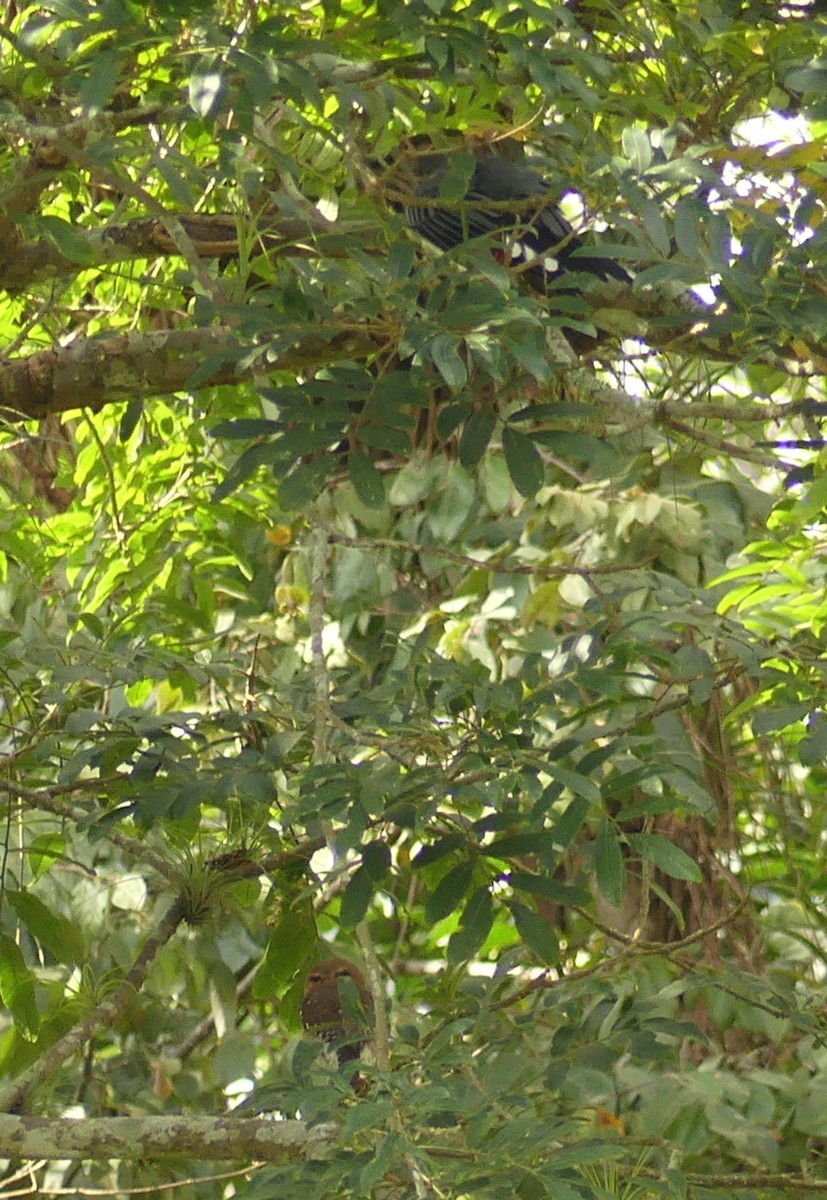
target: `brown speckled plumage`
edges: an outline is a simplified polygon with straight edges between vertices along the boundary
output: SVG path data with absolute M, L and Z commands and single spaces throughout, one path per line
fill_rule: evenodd
M 325 960 L 311 967 L 306 978 L 301 1011 L 302 1021 L 306 1030 L 335 1045 L 336 1055 L 340 1066 L 359 1058 L 369 1038 L 369 1031 L 373 1021 L 373 1000 L 362 973 L 354 964 L 339 957 Z M 351 997 L 352 1003 L 348 1004 L 348 981 L 352 981 L 355 994 Z M 357 1011 L 361 1006 L 362 1014 Z

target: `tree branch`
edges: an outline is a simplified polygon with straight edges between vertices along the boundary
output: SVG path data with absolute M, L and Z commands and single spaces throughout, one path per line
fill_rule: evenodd
M 309 1126 L 303 1121 L 224 1117 L 123 1117 L 74 1120 L 0 1114 L 0 1156 L 7 1158 L 65 1159 L 69 1158 L 98 1159 L 127 1158 L 131 1160 L 157 1160 L 172 1156 L 190 1155 L 207 1160 L 245 1160 L 275 1162 L 317 1155 L 332 1139 L 336 1131 L 332 1125 Z
M 82 339 L 69 346 L 45 351 L 21 360 L 0 364 L 0 408 L 9 420 L 40 419 L 51 413 L 83 408 L 98 411 L 111 403 L 185 391 L 197 370 L 203 371 L 199 386 L 233 383 L 252 378 L 256 368 L 250 348 L 241 346 L 235 333 L 224 325 L 207 328 L 142 333 L 132 332 L 110 337 Z M 338 333 L 327 339 L 312 334 L 284 354 L 277 366 L 287 368 L 336 361 L 360 352 L 367 353 L 372 343 L 367 328 L 361 340 L 350 333 Z M 205 362 L 210 362 L 212 369 L 204 372 Z

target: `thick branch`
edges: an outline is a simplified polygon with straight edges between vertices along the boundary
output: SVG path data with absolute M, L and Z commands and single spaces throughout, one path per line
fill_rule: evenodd
M 102 268 L 138 259 L 177 255 L 179 251 L 164 224 L 156 215 L 123 223 L 87 229 L 75 227 L 73 236 L 86 244 L 82 269 L 77 260 L 66 257 L 56 243 L 43 239 L 15 242 L 12 252 L 5 253 L 0 261 L 0 287 L 14 292 L 45 280 L 74 275 L 91 265 Z M 341 257 L 346 253 L 342 237 L 376 233 L 375 223 L 369 228 L 362 222 L 343 223 L 335 226 L 320 217 L 315 222 L 308 213 L 308 218 L 263 218 L 258 234 L 259 250 L 299 256 L 321 255 L 326 258 Z M 199 256 L 205 259 L 237 255 L 239 221 L 233 214 L 181 214 L 176 216 Z M 5 224 L 0 215 L 0 245 Z
M 37 1117 L 0 1114 L 0 1156 L 8 1158 L 65 1159 L 106 1159 L 156 1160 L 171 1156 L 191 1155 L 200 1159 L 275 1162 L 313 1156 L 332 1139 L 336 1129 L 329 1125 L 308 1126 L 302 1121 L 197 1117 L 121 1117 L 74 1120 L 53 1120 Z
M 41 419 L 50 413 L 86 408 L 96 411 L 111 403 L 173 394 L 187 389 L 196 371 L 203 371 L 205 360 L 213 360 L 212 370 L 200 376 L 199 387 L 238 382 L 252 378 L 257 364 L 250 362 L 250 348 L 241 346 L 232 330 L 218 326 L 209 328 L 148 333 L 132 332 L 113 337 L 85 338 L 67 347 L 54 349 L 0 365 L 0 411 L 5 410 L 6 419 Z M 367 329 L 360 343 L 355 335 L 337 335 L 328 340 L 311 334 L 279 360 L 278 366 L 288 368 L 333 361 L 358 353 L 367 353 L 371 343 Z M 238 367 L 242 355 L 246 355 L 247 365 Z

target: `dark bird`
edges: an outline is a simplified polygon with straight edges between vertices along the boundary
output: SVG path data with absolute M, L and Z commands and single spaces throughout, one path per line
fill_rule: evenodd
M 472 238 L 502 233 L 510 250 L 511 266 L 523 266 L 531 284 L 542 290 L 547 283 L 565 274 L 580 273 L 606 280 L 613 279 L 631 283 L 631 276 L 621 265 L 599 253 L 579 254 L 585 244 L 550 198 L 549 187 L 537 171 L 483 146 L 472 150 L 473 158 L 468 160 L 469 149 L 437 153 L 403 150 L 398 162 L 411 166 L 414 178 L 412 190 L 417 201 L 435 200 L 435 204 L 413 202 L 405 205 L 406 216 L 409 226 L 441 250 L 448 250 Z M 445 192 L 456 192 L 456 177 L 462 190 L 463 168 L 467 167 L 463 198 L 450 201 L 444 199 Z
M 340 1067 L 359 1058 L 364 1047 L 369 1040 L 374 1016 L 373 1000 L 362 972 L 350 961 L 337 957 L 323 961 L 309 969 L 306 979 L 301 1009 L 302 1022 L 307 1031 L 333 1044 Z

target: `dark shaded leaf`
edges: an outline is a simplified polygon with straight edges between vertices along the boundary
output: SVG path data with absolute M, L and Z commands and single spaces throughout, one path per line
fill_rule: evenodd
M 534 442 L 524 434 L 509 425 L 503 429 L 503 447 L 510 476 L 520 494 L 529 498 L 534 496 L 544 482 L 545 468 L 541 457 Z

